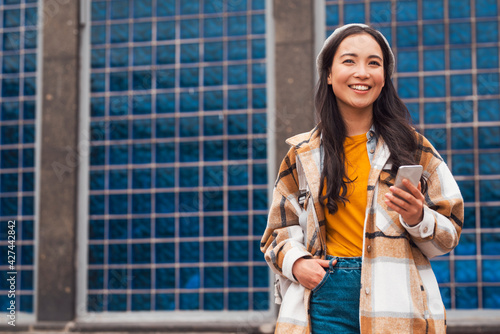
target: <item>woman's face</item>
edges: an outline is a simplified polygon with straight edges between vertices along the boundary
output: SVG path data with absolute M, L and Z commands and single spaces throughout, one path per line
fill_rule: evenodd
M 381 48 L 374 38 L 368 34 L 357 34 L 346 37 L 340 44 L 334 56 L 331 69 L 328 78 L 328 84 L 331 85 L 337 100 L 337 104 L 341 112 L 360 112 L 367 111 L 371 112 L 374 101 L 378 98 L 385 83 L 384 78 L 383 55 Z

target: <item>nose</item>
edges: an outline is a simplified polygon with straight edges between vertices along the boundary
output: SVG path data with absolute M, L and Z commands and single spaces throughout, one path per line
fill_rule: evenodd
M 370 76 L 370 74 L 365 65 L 359 64 L 361 65 L 357 66 L 356 71 L 354 74 L 355 77 L 360 78 L 369 78 Z

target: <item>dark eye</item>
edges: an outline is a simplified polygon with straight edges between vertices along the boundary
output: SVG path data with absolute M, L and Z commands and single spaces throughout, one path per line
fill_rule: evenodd
M 372 65 L 381 66 L 381 64 L 377 61 L 372 61 L 368 64 Z
M 353 63 L 355 62 L 351 59 L 347 59 L 342 62 L 344 63 Z

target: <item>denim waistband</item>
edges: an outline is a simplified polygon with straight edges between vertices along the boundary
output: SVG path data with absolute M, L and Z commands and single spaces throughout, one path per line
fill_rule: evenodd
M 337 269 L 361 269 L 362 265 L 362 257 L 339 257 L 328 255 L 327 254 L 326 259 L 327 260 L 331 261 L 336 259 L 337 261 L 336 265 L 334 267 Z

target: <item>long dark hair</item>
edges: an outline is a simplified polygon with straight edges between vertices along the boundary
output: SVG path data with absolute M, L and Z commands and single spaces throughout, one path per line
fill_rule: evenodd
M 331 214 L 337 212 L 339 203 L 347 203 L 348 184 L 354 182 L 346 176 L 344 142 L 347 135 L 346 125 L 337 106 L 336 97 L 331 86 L 326 82 L 332 65 L 334 56 L 341 42 L 348 36 L 358 34 L 368 34 L 376 40 L 383 53 L 385 84 L 379 96 L 373 105 L 373 122 L 377 135 L 383 138 L 391 153 L 392 167 L 391 174 L 395 175 L 400 165 L 416 164 L 416 153 L 418 146 L 416 134 L 412 126 L 410 113 L 398 95 L 392 83 L 389 73 L 390 50 L 380 33 L 370 27 L 352 26 L 340 32 L 330 44 L 327 50 L 323 53 L 322 66 L 319 70 L 320 76 L 316 86 L 315 105 L 320 121 L 319 125 L 324 151 L 324 158 L 320 189 L 320 199 L 323 203 L 327 199 L 326 205 Z M 422 192 L 426 192 L 427 184 L 422 176 Z M 326 178 L 326 194 L 323 194 Z

